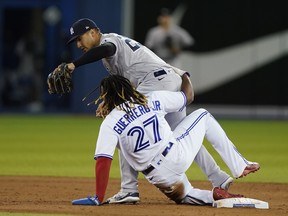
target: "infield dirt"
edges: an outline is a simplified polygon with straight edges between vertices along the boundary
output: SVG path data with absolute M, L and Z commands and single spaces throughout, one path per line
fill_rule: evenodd
M 1 187 L 0 194 L 0 212 L 23 213 L 35 213 L 56 214 L 79 215 L 87 215 L 136 216 L 152 215 L 183 216 L 205 215 L 214 216 L 230 215 L 237 216 L 239 215 L 260 216 L 276 216 L 288 215 L 288 184 L 262 183 L 242 183 L 238 180 L 231 187 L 229 191 L 232 193 L 240 193 L 248 197 L 269 202 L 270 209 L 266 210 L 260 209 L 244 208 L 224 209 L 222 208 L 218 209 L 207 206 L 200 206 L 178 205 L 168 199 L 153 186 L 144 180 L 139 180 L 139 187 L 141 202 L 137 204 L 132 204 L 93 206 L 75 206 L 71 205 L 71 200 L 93 195 L 95 186 L 94 179 L 90 178 L 54 177 L 32 177 L 10 176 L 0 176 L 0 183 Z M 105 198 L 111 196 L 119 190 L 120 184 L 119 180 L 110 179 Z M 209 182 L 204 182 L 192 181 L 192 186 L 203 189 L 212 189 Z

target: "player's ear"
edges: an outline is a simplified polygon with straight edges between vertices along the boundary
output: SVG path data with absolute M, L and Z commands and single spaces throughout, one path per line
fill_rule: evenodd
M 94 29 L 91 29 L 88 31 L 90 35 L 93 35 L 94 33 Z
M 92 29 L 90 29 L 91 34 L 96 35 L 98 32 L 98 30 L 94 28 Z
M 97 38 L 98 31 L 95 29 L 91 29 L 90 32 L 90 34 L 93 38 Z

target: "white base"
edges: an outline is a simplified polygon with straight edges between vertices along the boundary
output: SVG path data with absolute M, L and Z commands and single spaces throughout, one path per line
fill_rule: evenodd
M 218 200 L 213 202 L 212 206 L 216 208 L 240 208 L 244 207 L 249 208 L 268 209 L 269 209 L 269 205 L 268 202 L 265 202 L 260 200 L 248 198 L 226 198 L 228 199 L 224 199 Z

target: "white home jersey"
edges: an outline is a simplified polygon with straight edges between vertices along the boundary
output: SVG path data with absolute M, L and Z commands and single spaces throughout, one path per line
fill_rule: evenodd
M 118 145 L 127 161 L 135 170 L 140 171 L 145 170 L 157 153 L 158 153 L 165 148 L 170 141 L 175 141 L 172 135 L 171 129 L 164 117 L 167 112 L 175 112 L 180 111 L 186 106 L 186 95 L 182 92 L 155 91 L 148 94 L 148 107 L 137 105 L 131 111 L 130 115 L 123 111 L 116 108 L 114 108 L 102 123 L 96 145 L 96 149 L 94 158 L 103 157 L 107 157 L 112 159 L 115 149 Z
M 136 88 L 143 81 L 148 73 L 158 71 L 164 68 L 170 69 L 170 66 L 165 62 L 149 49 L 138 42 L 130 38 L 120 35 L 113 33 L 109 33 L 107 34 L 103 34 L 101 38 L 100 44 L 104 43 L 109 42 L 113 43 L 116 47 L 116 53 L 112 56 L 107 58 L 103 58 L 102 61 L 105 67 L 110 74 L 116 75 L 121 75 L 130 80 L 130 81 Z

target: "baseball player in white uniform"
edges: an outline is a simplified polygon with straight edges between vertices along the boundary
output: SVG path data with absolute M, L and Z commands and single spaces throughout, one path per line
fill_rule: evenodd
M 183 73 L 181 91 L 177 92 L 165 91 L 155 91 L 148 93 L 146 97 L 135 89 L 126 78 L 118 75 L 111 76 L 103 80 L 100 86 L 101 90 L 100 99 L 103 99 L 103 104 L 99 113 L 104 119 L 100 128 L 95 154 L 96 164 L 95 168 L 96 172 L 96 195 L 91 197 L 81 199 L 73 200 L 71 204 L 78 205 L 100 205 L 103 201 L 108 182 L 111 163 L 115 150 L 118 147 L 122 152 L 127 161 L 134 170 L 142 172 L 150 183 L 154 185 L 169 198 L 179 204 L 204 205 L 210 205 L 216 200 L 225 198 L 240 197 L 244 196 L 237 194 L 231 194 L 224 190 L 218 187 L 212 189 L 212 191 L 193 188 L 185 173 L 192 163 L 201 148 L 204 137 L 208 140 L 226 163 L 234 177 L 238 178 L 253 172 L 257 171 L 260 167 L 258 163 L 250 162 L 242 156 L 226 135 L 224 131 L 218 123 L 208 111 L 204 109 L 198 109 L 189 115 L 172 131 L 168 123 L 165 119 L 166 114 L 172 112 L 181 112 L 187 104 L 191 103 L 193 99 L 192 87 L 189 77 Z M 109 134 L 109 140 L 107 140 L 107 134 Z
M 94 22 L 91 19 L 83 18 L 74 23 L 70 29 L 71 38 L 68 43 L 76 42 L 77 47 L 85 52 L 81 57 L 71 63 L 67 64 L 72 73 L 76 67 L 97 61 L 102 59 L 104 65 L 110 74 L 117 74 L 129 79 L 139 92 L 146 94 L 153 90 L 160 90 L 179 91 L 181 86 L 181 75 L 186 72 L 171 66 L 165 62 L 149 49 L 132 39 L 115 33 L 103 34 Z M 138 174 L 128 163 L 120 150 L 119 150 L 121 173 L 121 189 L 119 193 L 108 199 L 110 203 L 122 203 L 139 201 L 138 182 L 137 180 Z M 213 186 L 228 189 L 233 180 L 227 173 L 221 170 L 204 146 L 200 146 L 200 150 L 194 160 L 201 168 L 211 182 Z M 173 131 L 186 115 L 186 108 L 179 112 L 169 113 L 165 115 L 165 117 Z

